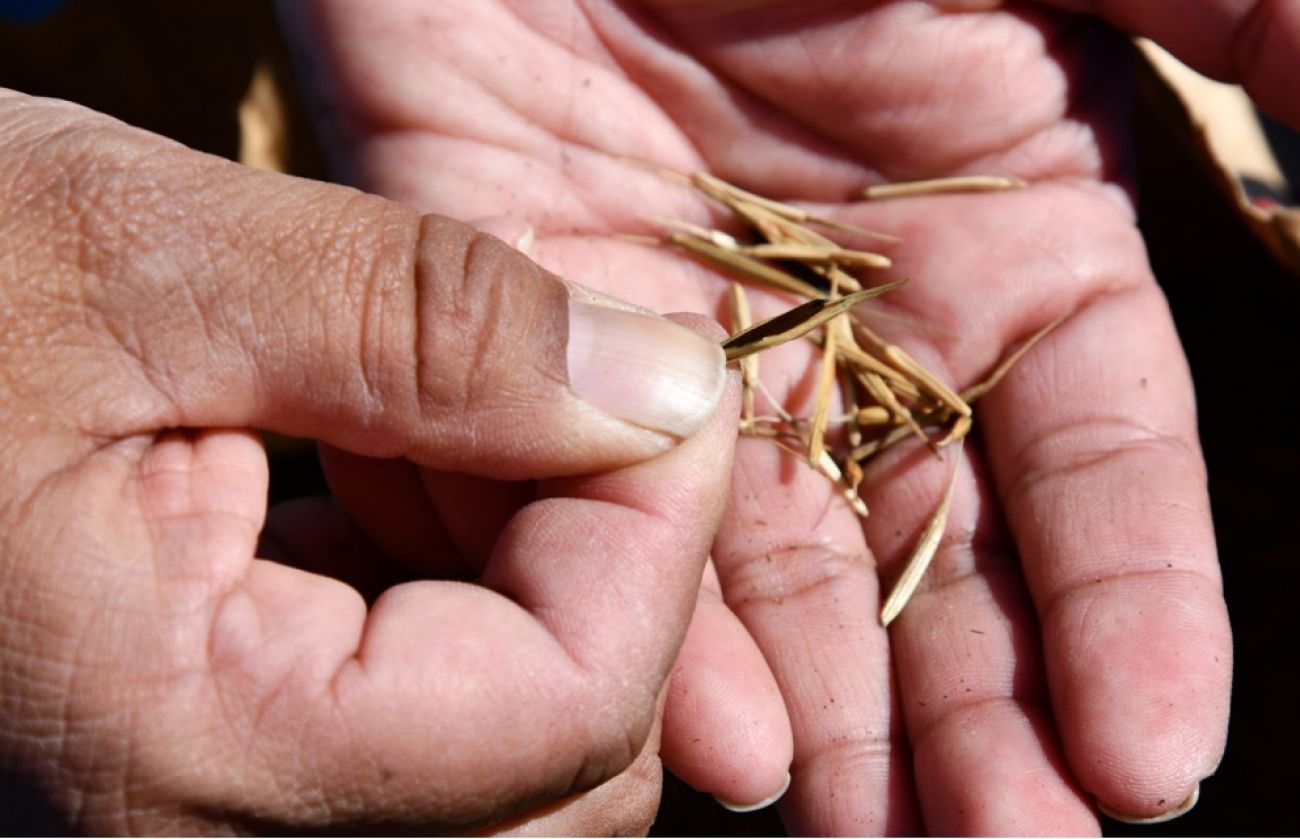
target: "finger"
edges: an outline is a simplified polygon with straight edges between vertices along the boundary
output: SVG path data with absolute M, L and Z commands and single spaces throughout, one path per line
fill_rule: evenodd
M 985 400 L 982 419 L 990 463 L 1043 628 L 1044 652 L 1053 704 L 1070 764 L 1083 787 L 1114 811 L 1149 817 L 1176 808 L 1218 764 L 1226 738 L 1231 650 L 1188 373 L 1165 304 L 1150 281 L 1089 302 Z
M 662 755 L 667 768 L 693 788 L 711 793 L 731 810 L 748 811 L 772 804 L 787 788 L 793 747 L 790 725 L 780 691 L 762 655 L 743 625 L 724 603 L 715 571 L 709 566 L 706 573 L 692 620 L 671 677 L 664 721 Z
M 731 500 L 714 548 L 714 559 L 727 603 L 744 624 L 764 654 L 784 698 L 794 738 L 793 781 L 780 806 L 792 832 L 805 834 L 906 832 L 918 830 L 910 768 L 894 701 L 888 638 L 876 619 L 879 597 L 874 562 L 867 549 L 859 519 L 822 476 L 768 440 L 745 438 L 738 445 Z M 763 355 L 763 378 L 781 383 L 797 396 L 803 392 L 800 376 L 812 368 L 808 347 L 786 345 Z
M 1296 126 L 1300 126 L 1300 91 L 1294 71 L 1294 57 L 1300 49 L 1300 7 L 1293 3 L 1264 0 L 1237 3 L 1232 0 L 1205 0 L 1173 6 L 1158 2 L 1128 2 L 1124 0 L 1051 0 L 1052 4 L 1069 10 L 1097 14 L 1129 33 L 1151 38 L 1200 71 L 1224 80 L 1240 82 L 1263 109 Z
M 504 531 L 481 579 L 488 588 L 426 581 L 390 588 L 366 614 L 349 591 L 270 563 L 255 563 L 215 618 L 210 645 L 228 709 L 240 709 L 258 723 L 260 756 L 297 800 L 329 801 L 328 811 L 297 814 L 300 821 L 357 819 L 377 808 L 404 822 L 429 820 L 462 826 L 584 790 L 622 771 L 638 754 L 653 718 L 656 699 L 686 629 L 707 550 L 722 506 L 734 432 L 735 392 L 709 426 L 661 458 L 599 475 L 547 482 Z M 313 761 L 302 761 L 300 736 L 311 731 Z
M 925 517 L 917 512 L 932 509 L 944 491 L 955 458 L 961 462 L 942 544 L 917 591 L 890 628 L 900 697 L 913 754 L 918 795 L 927 831 L 939 835 L 1089 835 L 1099 829 L 1090 804 L 1073 783 L 1053 727 L 1042 667 L 1037 622 L 1013 553 L 1000 524 L 1000 511 L 972 469 L 976 462 L 949 448 L 942 463 L 920 448 L 881 460 L 864 483 L 873 515 L 868 522 L 867 535 L 881 559 L 884 578 L 891 581 L 913 547 Z
M 957 275 L 991 299 L 1015 300 L 1013 307 L 973 306 L 952 322 L 963 343 L 938 355 L 921 345 L 914 354 L 927 366 L 937 359 L 950 382 L 976 382 L 996 363 L 988 351 L 1013 345 L 1066 308 L 1079 313 L 1033 350 L 976 407 L 976 424 L 1040 622 L 1053 714 L 1072 773 L 1082 789 L 1116 811 L 1139 816 L 1175 809 L 1216 764 L 1223 748 L 1231 671 L 1230 638 L 1219 581 L 1189 376 L 1167 309 L 1148 271 L 1141 241 L 1109 193 L 1044 185 L 982 204 L 980 217 L 940 238 L 912 219 L 905 232 L 928 263 L 899 262 L 916 276 Z M 1001 235 L 1016 268 L 987 259 L 979 244 Z M 941 287 L 917 311 L 947 315 Z M 1128 625 L 1126 631 L 1081 625 L 1087 619 Z M 920 509 L 930 510 L 938 494 L 933 487 Z M 1169 608 L 1185 588 L 1192 596 Z
M 53 362 L 72 373 L 49 397 L 55 416 L 91 417 L 94 434 L 115 438 L 162 426 L 253 426 L 322 439 L 360 454 L 404 457 L 444 469 L 511 478 L 583 472 L 633 462 L 666 450 L 699 427 L 718 405 L 723 379 L 721 353 L 713 342 L 661 318 L 598 298 L 547 273 L 512 248 L 470 227 L 354 191 L 248 169 L 203 155 L 75 107 L 12 95 L 0 100 L 6 127 L 3 182 L 11 185 L 0 224 L 24 261 L 16 269 L 42 278 L 18 302 L 73 329 Z

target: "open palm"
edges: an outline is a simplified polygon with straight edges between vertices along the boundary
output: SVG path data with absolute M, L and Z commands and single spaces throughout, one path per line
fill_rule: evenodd
M 697 614 L 671 685 L 662 743 L 667 765 L 693 784 L 732 801 L 758 801 L 793 776 L 782 810 L 797 832 L 1088 832 L 1096 829 L 1092 799 L 1121 812 L 1148 816 L 1175 808 L 1216 765 L 1225 735 L 1231 652 L 1207 503 L 1191 384 L 1168 312 L 1149 270 L 1124 183 L 1122 43 L 1087 19 L 1030 6 L 954 12 L 923 2 L 445 1 L 290 6 L 323 87 L 343 171 L 363 187 L 530 243 L 528 254 L 564 277 L 659 311 L 698 311 L 724 319 L 727 281 L 674 252 L 623 241 L 610 234 L 651 231 L 650 218 L 715 219 L 701 198 L 628 159 L 685 171 L 703 169 L 767 196 L 814 205 L 825 215 L 901 235 L 891 275 L 913 280 L 883 302 L 882 331 L 960 388 L 981 379 L 1016 342 L 1061 314 L 1067 319 L 976 407 L 976 445 L 966 447 L 945 542 L 922 590 L 887 632 L 876 621 L 879 598 L 938 499 L 947 466 L 921 451 L 904 451 L 868 472 L 866 527 L 819 476 L 764 440 L 741 440 L 730 503 Z M 333 454 L 328 465 L 345 505 L 391 552 L 417 560 L 440 545 L 473 565 L 525 490 Z M 855 197 L 866 184 L 968 173 L 1013 174 L 1031 183 L 1024 192 L 863 202 Z M 763 357 L 766 386 L 795 413 L 807 412 L 815 353 L 792 346 Z M 791 301 L 755 293 L 760 315 Z M 430 521 L 401 518 L 393 510 L 425 511 Z

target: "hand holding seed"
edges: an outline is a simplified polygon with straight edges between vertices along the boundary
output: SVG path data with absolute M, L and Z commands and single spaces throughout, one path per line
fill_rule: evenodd
M 0 768 L 38 789 L 77 829 L 96 834 L 428 829 L 458 831 L 499 823 L 556 834 L 643 830 L 654 814 L 658 700 L 688 623 L 707 552 L 724 504 L 739 405 L 716 338 L 567 284 L 474 228 L 350 190 L 246 170 L 63 103 L 0 92 L 0 590 Z M 266 510 L 267 466 L 258 429 L 322 440 L 340 499 L 382 525 L 366 533 L 325 499 Z M 416 485 L 405 506 L 377 504 Z
M 1204 69 L 1231 76 L 1236 67 L 1264 106 L 1300 123 L 1289 58 L 1300 48 L 1300 19 L 1293 5 L 1201 1 L 1172 13 L 1167 4 L 1068 2 L 650 2 L 514 3 L 390 3 L 359 16 L 346 2 L 291 7 L 313 80 L 350 143 L 339 151 L 368 188 L 460 218 L 510 217 L 533 228 L 529 254 L 558 273 L 659 311 L 696 310 L 729 321 L 733 273 L 807 254 L 765 250 L 752 229 L 781 223 L 760 208 L 742 222 L 654 169 L 702 173 L 837 222 L 898 235 L 900 243 L 835 235 L 845 249 L 885 257 L 857 267 L 909 284 L 865 306 L 864 324 L 960 395 L 991 376 L 1012 351 L 1060 316 L 1064 320 L 982 397 L 960 458 L 905 439 L 847 478 L 871 510 L 865 525 L 842 490 L 805 462 L 813 446 L 756 437 L 740 441 L 732 490 L 692 627 L 673 675 L 664 722 L 663 760 L 680 777 L 735 804 L 757 804 L 786 787 L 781 809 L 793 832 L 1095 832 L 1098 804 L 1136 818 L 1172 813 L 1214 769 L 1224 744 L 1231 656 L 1187 367 L 1136 230 L 1124 175 L 1126 43 L 1083 13 L 1156 37 Z M 825 343 L 802 340 L 764 352 L 744 410 L 764 429 L 790 418 L 849 417 L 847 404 L 815 402 L 831 369 Z M 942 499 L 955 464 L 948 517 L 929 571 L 889 630 L 880 628 L 877 610 Z M 1021 190 L 911 195 L 871 186 L 978 174 L 1028 185 Z M 782 313 L 808 295 L 809 269 L 778 290 L 747 289 L 754 321 Z M 858 408 L 859 426 L 905 420 L 908 398 L 872 379 L 876 398 Z

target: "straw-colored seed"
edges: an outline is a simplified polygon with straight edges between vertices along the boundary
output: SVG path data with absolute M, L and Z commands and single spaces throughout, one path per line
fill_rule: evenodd
M 752 427 L 755 422 L 755 391 L 759 375 L 759 356 L 755 354 L 740 359 L 739 364 L 742 380 L 742 422 L 745 427 Z M 751 309 L 744 288 L 738 283 L 732 283 L 730 287 L 730 305 L 731 323 L 733 332 L 739 332 L 749 329 L 753 324 Z
M 812 223 L 835 229 L 862 234 L 882 241 L 893 242 L 901 241 L 896 236 L 847 224 L 836 220 L 818 216 L 798 207 L 763 197 L 728 183 L 705 172 L 695 172 L 689 176 L 692 183 L 702 192 L 742 215 L 747 208 L 759 208 L 788 221 L 804 224 Z
M 744 202 L 728 205 L 734 212 L 758 231 L 768 243 L 779 244 L 800 244 L 814 247 L 833 248 L 839 247 L 834 241 L 784 214 L 773 211 L 765 206 Z
M 875 269 L 884 269 L 892 266 L 892 261 L 884 255 L 871 252 L 798 242 L 769 242 L 743 247 L 742 252 L 752 256 L 766 259 L 787 260 L 816 264 L 838 263 L 845 266 Z
M 836 353 L 835 348 L 837 337 L 843 330 L 836 327 L 837 322 L 844 320 L 842 313 L 827 321 L 825 330 L 821 362 L 816 388 L 816 399 L 810 422 L 811 429 L 808 446 L 808 456 L 810 461 L 818 461 L 826 454 L 825 445 L 825 435 L 831 401 L 831 394 L 837 379 Z M 839 297 L 839 284 L 832 279 L 830 295 L 833 300 Z
M 963 440 L 967 435 L 972 427 L 973 421 L 972 417 L 959 415 L 956 419 L 946 435 L 934 444 L 936 448 L 942 448 L 954 442 Z
M 960 396 L 968 403 L 974 402 L 992 390 L 1026 353 L 1064 321 L 1068 315 L 1064 314 L 1057 317 L 1036 332 L 1026 340 L 1013 352 L 1005 358 L 985 380 L 964 390 Z
M 872 405 L 859 408 L 857 412 L 856 419 L 859 424 L 868 426 L 885 425 L 895 423 L 895 418 L 892 411 L 881 405 Z
M 920 396 L 920 391 L 913 383 L 896 370 L 863 350 L 856 343 L 842 342 L 837 347 L 837 351 L 847 365 L 856 370 L 870 372 L 886 380 L 894 391 L 907 398 L 916 398 Z
M 846 460 L 843 472 L 845 482 L 857 497 L 858 489 L 865 477 L 864 473 L 860 465 L 856 462 L 851 460 Z
M 913 359 L 901 348 L 895 345 L 886 345 L 883 349 L 885 356 L 896 368 L 910 376 L 934 397 L 945 404 L 958 414 L 969 417 L 971 413 L 970 406 L 945 384 Z
M 866 188 L 863 192 L 864 197 L 871 199 L 899 198 L 926 195 L 993 192 L 1020 189 L 1027 187 L 1026 182 L 1019 178 L 998 176 L 961 176 L 955 177 L 876 185 Z
M 724 341 L 722 346 L 729 361 L 783 344 L 800 337 L 863 301 L 891 291 L 901 286 L 900 282 L 863 290 L 835 300 L 813 299 L 780 315 L 760 322 Z
M 916 429 L 910 425 L 899 425 L 893 428 L 882 437 L 867 442 L 853 449 L 849 454 L 849 458 L 860 463 L 864 463 L 886 451 L 914 434 Z
M 845 481 L 843 473 L 828 452 L 823 451 L 820 457 L 812 462 L 813 466 L 833 482 L 855 513 L 861 517 L 865 518 L 870 514 L 865 502 L 858 494 L 855 487 L 850 485 Z
M 959 448 L 953 463 L 946 489 L 938 507 L 922 532 L 897 582 L 882 606 L 880 614 L 881 625 L 886 627 L 896 618 L 911 597 L 934 557 L 940 544 L 946 525 L 956 483 L 961 453 Z
M 686 221 L 667 218 L 655 217 L 647 219 L 670 233 L 680 233 L 690 237 L 707 242 L 721 249 L 733 251 L 740 251 L 742 247 L 735 237 L 725 232 L 705 227 Z
M 822 298 L 826 294 L 814 286 L 790 274 L 761 261 L 747 256 L 732 249 L 718 246 L 714 242 L 681 232 L 671 232 L 667 238 L 669 242 L 707 261 L 744 279 L 805 297 Z
M 860 375 L 860 380 L 864 386 L 882 406 L 890 412 L 892 423 L 906 426 L 923 444 L 930 445 L 929 440 L 924 431 L 916 421 L 909 409 L 901 403 L 882 377 L 868 371 L 862 371 Z
M 741 285 L 732 285 L 730 304 L 733 335 L 723 343 L 728 360 L 737 360 L 742 372 L 742 434 L 769 439 L 827 477 L 859 516 L 868 514 L 858 490 L 868 461 L 913 436 L 936 452 L 955 442 L 959 449 L 972 427 L 971 404 L 990 390 L 1059 320 L 1034 334 L 997 366 L 987 379 L 958 393 L 897 346 L 884 340 L 848 310 L 858 302 L 898 288 L 902 281 L 867 289 L 853 272 L 889 268 L 889 256 L 842 246 L 823 231 L 849 231 L 896 243 L 899 239 L 819 216 L 801 208 L 760 196 L 705 173 L 681 174 L 641 161 L 633 161 L 673 181 L 691 187 L 730 210 L 755 241 L 743 240 L 731 233 L 673 219 L 649 219 L 664 231 L 664 237 L 624 236 L 620 238 L 655 245 L 670 244 L 741 281 L 805 298 L 807 302 L 755 325 Z M 820 346 L 821 352 L 811 416 L 794 417 L 770 394 L 758 374 L 756 353 L 802 337 Z M 947 489 L 917 542 L 895 588 L 882 606 L 881 621 L 888 625 L 905 605 L 933 558 L 942 539 L 955 487 L 958 461 L 955 457 Z M 867 198 L 1015 189 L 1025 185 L 1014 178 L 974 177 L 889 185 L 866 190 Z M 882 312 L 878 315 L 901 321 L 911 329 L 936 334 L 936 327 Z M 837 386 L 843 402 L 843 415 L 832 418 L 830 412 Z M 758 415 L 754 404 L 761 392 L 774 415 Z M 842 426 L 842 435 L 827 439 L 830 428 Z

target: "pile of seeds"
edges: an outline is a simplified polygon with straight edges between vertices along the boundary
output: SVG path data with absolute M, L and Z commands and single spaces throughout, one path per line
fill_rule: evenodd
M 856 513 L 864 518 L 869 510 L 858 493 L 867 463 L 904 440 L 915 439 L 939 455 L 947 446 L 960 445 L 972 427 L 972 403 L 993 388 L 1018 359 L 1057 324 L 1048 324 L 1002 361 L 986 380 L 958 392 L 870 328 L 854 308 L 860 302 L 898 289 L 905 280 L 870 287 L 863 275 L 890 267 L 891 259 L 880 253 L 843 247 L 827 235 L 837 232 L 896 244 L 898 238 L 850 226 L 744 190 L 706 173 L 683 174 L 660 172 L 690 186 L 727 208 L 752 234 L 744 240 L 722 231 L 675 220 L 658 220 L 664 235 L 652 241 L 679 249 L 733 277 L 730 306 L 733 335 L 722 344 L 728 359 L 739 363 L 744 387 L 740 433 L 769 439 L 796 454 L 829 479 Z M 756 412 L 756 393 L 766 393 L 759 377 L 759 352 L 802 337 L 818 345 L 821 357 L 812 413 L 804 418 L 790 415 L 771 397 L 772 416 Z M 953 457 L 947 487 L 881 610 L 880 621 L 887 626 L 906 604 L 941 542 L 955 484 L 957 457 Z M 935 193 L 1005 190 L 1024 186 L 1012 178 L 971 177 L 873 187 L 864 196 L 876 199 Z M 807 302 L 775 317 L 754 324 L 743 282 L 807 298 Z M 841 410 L 831 414 L 838 388 Z

